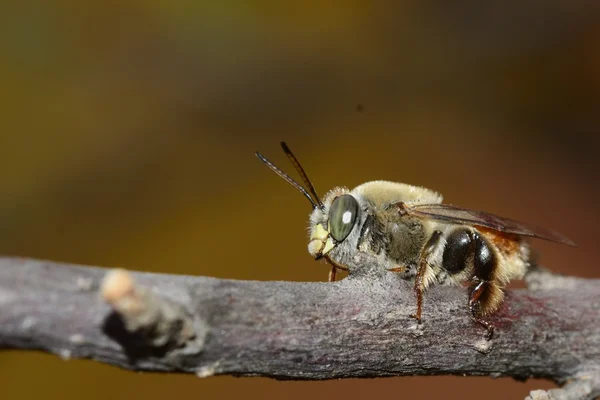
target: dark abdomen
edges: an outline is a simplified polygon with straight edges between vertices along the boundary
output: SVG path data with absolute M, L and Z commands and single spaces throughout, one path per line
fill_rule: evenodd
M 444 251 L 442 261 L 442 267 L 451 275 L 457 274 L 466 270 L 471 271 L 470 276 L 474 276 L 482 280 L 491 280 L 498 261 L 488 241 L 476 232 L 465 228 L 459 228 L 455 230 L 446 238 L 447 242 Z

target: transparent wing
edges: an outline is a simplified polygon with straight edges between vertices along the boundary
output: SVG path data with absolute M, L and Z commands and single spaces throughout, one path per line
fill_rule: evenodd
M 462 208 L 445 204 L 422 204 L 413 206 L 403 205 L 403 209 L 410 214 L 451 223 L 481 226 L 501 232 L 525 236 L 529 236 L 572 246 L 576 246 L 574 242 L 560 233 L 547 229 L 534 226 L 529 224 L 495 215 L 490 213 Z

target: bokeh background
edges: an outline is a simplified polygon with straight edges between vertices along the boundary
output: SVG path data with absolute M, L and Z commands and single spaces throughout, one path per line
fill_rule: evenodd
M 258 162 L 252 153 L 258 149 L 293 174 L 277 142 L 287 140 L 321 193 L 337 185 L 354 186 L 370 179 L 389 179 L 438 189 L 453 204 L 485 210 L 560 230 L 580 244 L 577 249 L 536 241 L 542 264 L 558 272 L 598 278 L 598 159 L 600 116 L 600 3 L 587 1 L 487 1 L 305 2 L 124 0 L 120 1 L 4 1 L 0 6 L 0 253 L 85 264 L 241 279 L 319 281 L 327 279 L 327 266 L 314 262 L 306 252 L 307 201 Z M 65 361 L 42 353 L 0 352 L 1 399 L 106 399 L 186 397 L 219 398 L 361 398 L 365 397 L 494 399 L 521 398 L 531 389 L 554 387 L 549 381 L 531 380 L 525 383 L 504 379 L 449 377 L 401 378 L 315 382 L 278 382 L 270 379 L 138 374 L 86 361 Z

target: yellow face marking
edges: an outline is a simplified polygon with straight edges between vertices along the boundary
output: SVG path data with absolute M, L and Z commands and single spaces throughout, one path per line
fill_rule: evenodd
M 333 240 L 330 236 L 329 231 L 324 228 L 322 224 L 317 224 L 312 228 L 308 248 L 309 253 L 314 257 L 320 257 L 325 255 L 335 247 Z
M 324 247 L 322 251 L 322 255 L 325 255 L 335 247 L 333 246 L 335 246 L 331 237 L 328 237 Z
M 322 224 L 318 224 L 312 229 L 310 239 L 313 240 L 319 240 L 324 242 L 329 236 L 329 232 L 324 228 Z

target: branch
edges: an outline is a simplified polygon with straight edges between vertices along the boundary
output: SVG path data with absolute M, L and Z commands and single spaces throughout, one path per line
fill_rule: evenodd
M 504 306 L 491 319 L 496 326 L 494 340 L 484 340 L 484 331 L 470 320 L 466 305 L 466 293 L 461 288 L 437 286 L 430 289 L 425 296 L 422 326 L 409 317 L 415 305 L 411 284 L 392 273 L 378 273 L 368 261 L 360 261 L 347 279 L 333 283 L 260 282 L 119 271 L 16 258 L 0 258 L 0 348 L 33 349 L 51 352 L 65 358 L 88 358 L 132 370 L 187 372 L 203 377 L 217 374 L 263 376 L 285 379 L 323 379 L 409 375 L 468 375 L 509 376 L 518 379 L 533 377 L 547 378 L 566 385 L 561 389 L 531 392 L 531 399 L 592 398 L 600 394 L 600 281 L 556 276 L 540 270 L 528 277 L 529 290 L 509 290 Z

